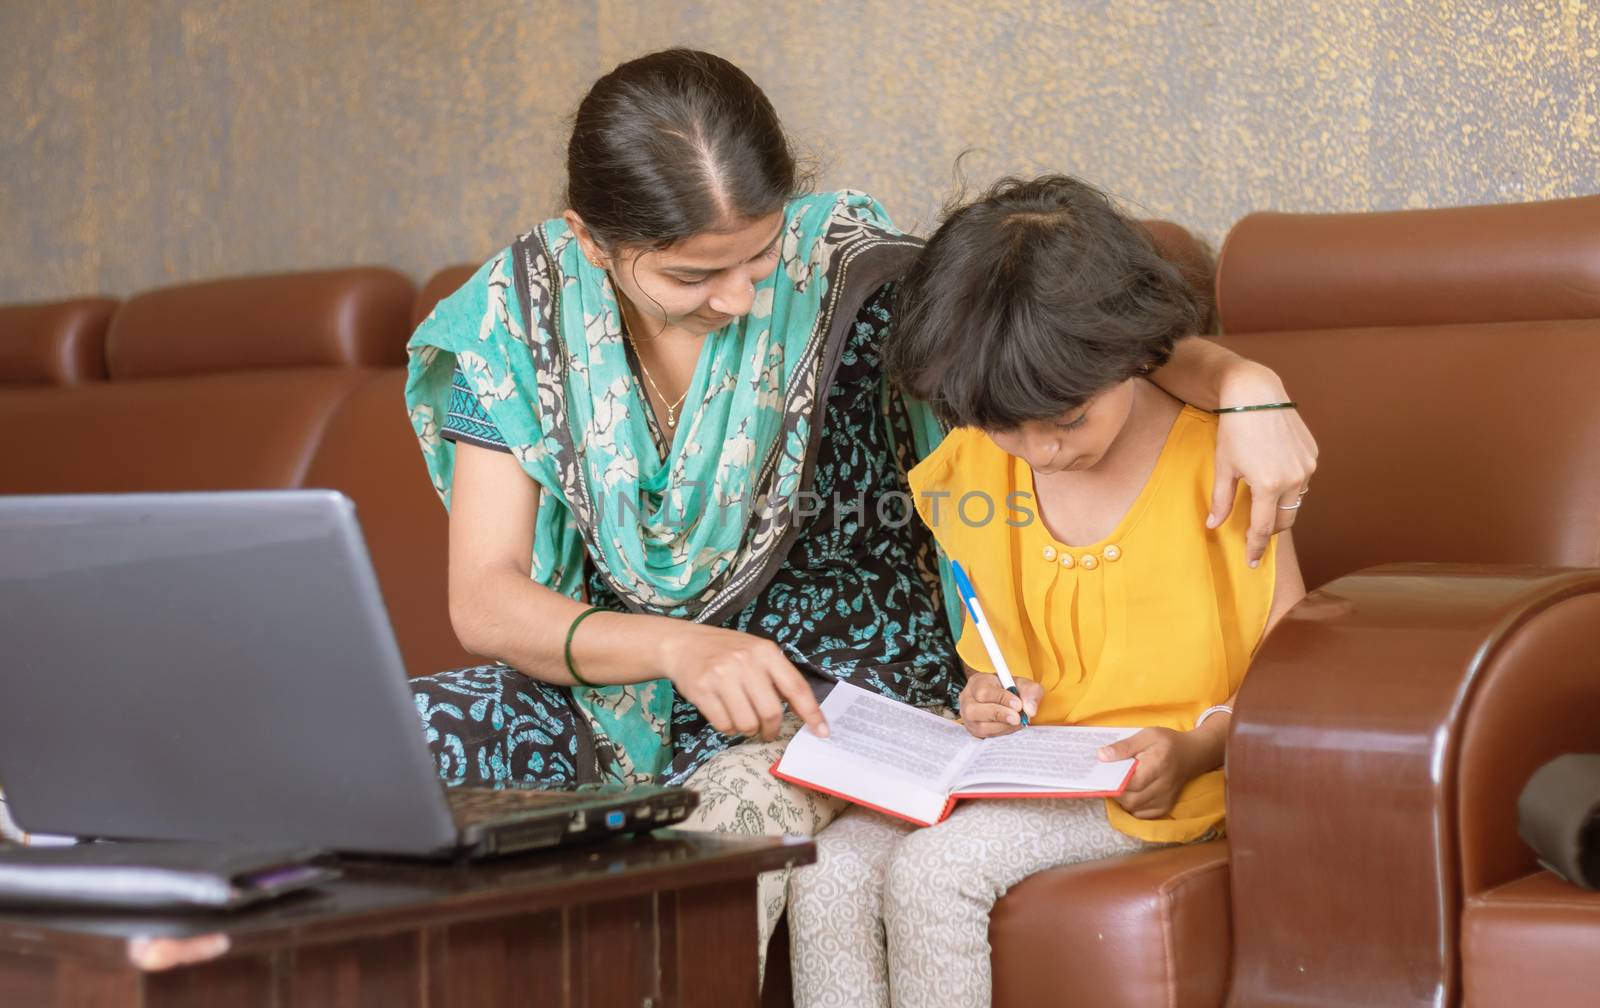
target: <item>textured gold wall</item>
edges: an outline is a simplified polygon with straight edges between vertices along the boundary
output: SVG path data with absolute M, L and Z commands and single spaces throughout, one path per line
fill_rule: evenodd
M 927 226 L 950 187 L 953 158 L 970 145 L 969 174 L 978 183 L 1001 171 L 1074 170 L 1122 195 L 1144 213 L 1171 217 L 1215 242 L 1249 209 L 1352 210 L 1547 198 L 1600 191 L 1600 5 L 1593 0 L 1476 3 L 1439 0 L 1209 0 L 1190 2 L 867 0 L 857 3 L 589 0 L 399 3 L 263 0 L 12 0 L 0 6 L 0 68 L 9 98 L 1 114 L 0 301 L 139 289 L 213 275 L 362 262 L 391 263 L 418 277 L 445 263 L 481 257 L 556 207 L 567 115 L 592 77 L 627 56 L 677 42 L 714 50 L 741 64 L 766 88 L 797 138 L 822 161 L 822 185 L 863 187 L 881 197 L 904 226 Z

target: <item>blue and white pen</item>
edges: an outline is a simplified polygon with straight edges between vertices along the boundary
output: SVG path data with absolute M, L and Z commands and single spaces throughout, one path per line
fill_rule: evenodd
M 1001 686 L 1021 700 L 1020 693 L 1006 663 L 997 641 L 983 614 L 973 586 L 959 563 L 952 559 L 951 566 L 958 591 L 990 658 Z M 1029 720 L 1025 712 L 1019 710 L 1021 726 L 1029 725 Z

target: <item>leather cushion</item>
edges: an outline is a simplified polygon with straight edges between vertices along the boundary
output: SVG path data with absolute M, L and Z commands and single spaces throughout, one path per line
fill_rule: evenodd
M 1574 1005 L 1594 1004 L 1600 991 L 1600 894 L 1572 886 L 1541 870 L 1467 899 L 1463 917 L 1463 966 L 1465 1003 L 1473 1008 Z
M 1106 1008 L 1216 1008 L 1226 995 L 1231 951 L 1228 842 L 1221 840 L 1047 870 L 1015 886 L 996 905 L 990 921 L 995 1008 L 1060 1005 L 1067 1002 Z
M 52 303 L 0 306 L 0 385 L 71 385 L 101 380 L 106 377 L 105 344 L 108 324 L 119 303 L 115 299 L 87 298 Z
M 1592 392 L 1600 367 L 1600 321 L 1584 320 L 1224 335 L 1219 343 L 1278 371 L 1320 445 L 1319 467 L 1295 525 L 1296 548 L 1308 588 L 1375 564 L 1413 560 L 1600 566 L 1600 399 Z
M 413 292 L 410 281 L 391 269 L 371 267 L 233 278 L 161 289 L 136 295 L 113 318 L 107 340 L 108 370 L 114 380 L 295 367 L 402 365 Z

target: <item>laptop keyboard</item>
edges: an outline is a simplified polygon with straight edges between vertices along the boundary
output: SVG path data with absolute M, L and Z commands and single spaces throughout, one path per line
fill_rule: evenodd
M 446 789 L 447 800 L 456 821 L 462 825 L 487 823 L 545 809 L 574 805 L 574 792 L 511 788 L 507 789 L 460 787 Z

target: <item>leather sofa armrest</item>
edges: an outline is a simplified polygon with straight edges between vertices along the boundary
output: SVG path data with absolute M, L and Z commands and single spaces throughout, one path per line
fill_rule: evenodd
M 1600 727 L 1600 681 L 1593 676 L 1593 656 L 1600 645 L 1600 570 L 1418 564 L 1376 567 L 1338 579 L 1313 593 L 1282 620 L 1258 653 L 1239 697 L 1227 758 L 1235 953 L 1230 1004 L 1448 1005 L 1459 1000 L 1459 923 L 1465 878 L 1476 885 L 1498 872 L 1531 868 L 1531 856 L 1516 841 L 1515 795 L 1531 770 L 1558 753 L 1594 746 Z

